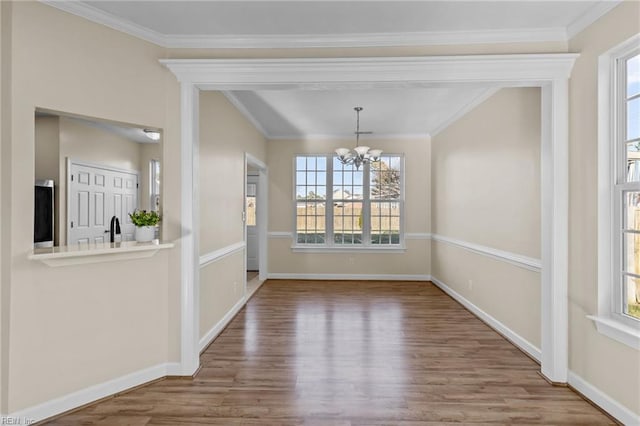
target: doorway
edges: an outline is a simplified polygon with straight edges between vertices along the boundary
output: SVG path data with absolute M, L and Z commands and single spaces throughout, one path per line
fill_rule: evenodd
M 245 154 L 245 204 L 244 208 L 245 230 L 245 265 L 246 275 L 245 286 L 247 298 L 252 296 L 266 279 L 267 263 L 267 194 L 267 169 L 264 163 L 249 154 Z

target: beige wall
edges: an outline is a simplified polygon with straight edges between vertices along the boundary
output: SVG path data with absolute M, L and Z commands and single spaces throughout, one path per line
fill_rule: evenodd
M 14 412 L 108 380 L 168 361 L 176 361 L 179 352 L 177 331 L 179 295 L 179 255 L 177 250 L 162 251 L 150 259 L 63 267 L 55 269 L 27 259 L 33 240 L 34 114 L 36 107 L 123 122 L 137 123 L 165 130 L 164 156 L 177 160 L 165 170 L 167 180 L 179 181 L 179 115 L 175 105 L 180 105 L 176 79 L 157 62 L 164 50 L 145 42 L 36 2 L 14 2 L 11 15 L 12 58 L 11 65 L 11 138 L 2 140 L 3 150 L 10 149 L 9 157 L 2 156 L 3 169 L 11 163 L 11 189 L 2 191 L 2 205 L 10 205 L 10 224 L 11 230 L 9 251 L 2 251 L 3 260 L 10 263 L 9 280 L 2 279 L 2 286 L 10 285 L 11 301 L 9 328 L 8 390 L 8 400 L 3 412 Z M 180 231 L 179 187 L 165 187 L 164 231 L 169 239 L 177 237 Z M 2 297 L 2 311 L 8 308 L 8 300 Z
M 572 72 L 570 84 L 570 131 L 569 266 L 569 369 L 640 416 L 640 352 L 598 333 L 593 322 L 585 316 L 597 314 L 597 101 L 597 61 L 599 55 L 640 31 L 640 2 L 627 0 L 570 41 L 570 50 L 580 53 Z
M 539 259 L 540 255 L 540 90 L 536 88 L 513 88 L 501 90 L 432 139 L 432 232 L 439 235 Z M 444 243 L 433 240 L 432 267 L 434 276 L 534 345 L 540 348 L 540 274 Z
M 429 258 L 429 246 L 425 240 L 406 240 L 406 253 L 381 254 L 363 253 L 346 254 L 342 253 L 295 253 L 291 251 L 292 239 L 270 238 L 269 243 L 269 273 L 324 274 L 379 274 L 428 275 L 430 271 Z M 273 232 L 294 232 L 293 177 L 294 158 L 296 154 L 326 154 L 341 146 L 352 146 L 355 140 L 270 140 L 267 145 L 267 162 L 269 166 L 269 222 L 268 231 Z M 428 171 L 430 160 L 430 139 L 400 140 L 373 139 L 369 144 L 390 153 L 405 154 L 405 233 L 430 233 L 430 175 Z
M 246 118 L 219 92 L 200 92 L 200 143 L 199 147 L 200 163 L 200 178 L 199 182 L 200 194 L 200 254 L 202 255 L 238 242 L 243 240 L 244 224 L 242 220 L 242 214 L 244 207 L 245 151 L 262 161 L 266 161 L 266 142 L 264 138 Z
M 567 52 L 567 42 L 533 42 L 529 43 L 470 44 L 392 47 L 352 48 L 298 48 L 276 49 L 180 49 L 172 48 L 167 50 L 167 57 L 174 59 L 230 58 L 293 58 L 316 57 L 380 57 L 391 56 L 395 57 L 406 56 L 441 55 L 487 54 L 544 53 Z
M 235 304 L 239 302 L 243 295 L 244 287 L 244 277 L 246 273 L 244 269 L 244 260 L 245 252 L 242 250 L 202 267 L 200 271 L 200 306 L 199 337 L 202 339 L 213 327 L 217 325 Z
M 6 413 L 8 404 L 8 357 L 9 343 L 10 281 L 9 277 L 10 271 L 7 253 L 10 253 L 10 205 L 4 194 L 8 194 L 10 187 L 10 165 L 6 160 L 10 155 L 10 146 L 6 141 L 10 139 L 11 117 L 10 112 L 11 88 L 10 83 L 11 73 L 11 4 L 7 2 L 0 2 L 0 273 L 0 413 Z
M 260 132 L 219 92 L 201 92 L 200 97 L 199 191 L 200 195 L 200 256 L 242 241 L 244 237 L 244 225 L 242 214 L 244 208 L 245 174 L 245 152 L 250 154 L 262 161 L 266 161 L 266 141 Z M 200 338 L 207 334 L 243 296 L 245 271 L 244 262 L 245 250 L 241 251 L 208 264 L 201 268 L 200 279 Z

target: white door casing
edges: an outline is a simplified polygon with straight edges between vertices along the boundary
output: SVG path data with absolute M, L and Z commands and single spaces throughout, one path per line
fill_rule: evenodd
M 257 205 L 259 188 L 258 176 L 247 175 L 245 208 L 246 228 L 246 252 L 247 260 L 246 269 L 250 271 L 259 271 L 259 249 L 258 226 L 258 211 L 261 207 Z M 253 202 L 253 211 L 250 205 Z
M 542 93 L 542 272 L 541 276 L 542 334 L 542 372 L 550 381 L 563 383 L 567 381 L 568 367 L 568 178 L 568 80 L 578 54 L 553 53 L 549 54 L 475 55 L 416 57 L 338 58 L 246 59 L 180 59 L 159 61 L 175 74 L 181 85 L 182 220 L 181 347 L 181 370 L 184 375 L 192 375 L 199 366 L 198 338 L 199 310 L 198 280 L 199 266 L 195 261 L 198 251 L 198 190 L 197 186 L 199 90 L 329 90 L 398 87 L 423 87 L 431 85 L 465 83 L 482 83 L 495 87 L 542 87 Z
M 138 185 L 139 179 L 138 172 L 134 171 L 120 170 L 103 165 L 82 163 L 69 160 L 68 165 L 67 190 L 67 244 L 84 244 L 109 242 L 110 221 L 113 216 L 117 217 L 120 223 L 121 233 L 118 239 L 124 241 L 130 241 L 134 239 L 135 226 L 128 215 L 138 207 Z

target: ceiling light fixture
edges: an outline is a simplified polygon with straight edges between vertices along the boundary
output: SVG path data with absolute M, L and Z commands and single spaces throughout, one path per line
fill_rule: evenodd
M 357 114 L 356 133 L 356 147 L 352 150 L 345 148 L 339 148 L 335 150 L 341 163 L 347 165 L 355 165 L 357 170 L 363 164 L 378 161 L 383 150 L 377 149 L 371 149 L 367 146 L 359 146 L 359 138 L 361 134 L 373 134 L 369 131 L 360 131 L 359 119 L 360 113 L 363 109 L 362 107 L 353 107 Z
M 154 141 L 158 141 L 160 138 L 160 132 L 156 130 L 146 129 L 143 130 L 143 131 L 146 136 L 150 139 Z

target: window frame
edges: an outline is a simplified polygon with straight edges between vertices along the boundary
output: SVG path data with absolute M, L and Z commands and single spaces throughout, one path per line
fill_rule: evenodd
M 298 153 L 293 155 L 293 171 L 292 175 L 293 187 L 293 242 L 291 249 L 295 252 L 332 253 L 346 252 L 351 253 L 365 253 L 369 252 L 382 253 L 396 253 L 406 251 L 405 238 L 405 154 L 391 153 L 384 153 L 383 156 L 391 156 L 398 157 L 400 161 L 400 196 L 397 201 L 400 209 L 399 244 L 371 244 L 371 203 L 376 202 L 370 198 L 370 164 L 363 165 L 363 196 L 362 203 L 363 221 L 362 244 L 336 244 L 334 236 L 334 213 L 332 208 L 325 208 L 325 244 L 311 243 L 298 243 L 297 222 L 297 193 L 296 187 L 297 157 L 320 157 L 325 158 L 327 163 L 326 174 L 326 197 L 325 202 L 326 206 L 333 205 L 333 162 L 337 155 L 331 154 Z
M 624 209 L 622 205 L 625 191 L 633 190 L 640 191 L 640 182 L 626 182 L 626 101 L 626 67 L 620 64 L 626 64 L 626 60 L 640 53 L 640 33 L 601 55 L 598 60 L 598 310 L 597 315 L 588 315 L 596 324 L 598 331 L 618 341 L 634 348 L 640 349 L 640 321 L 624 313 L 624 277 L 623 220 Z

